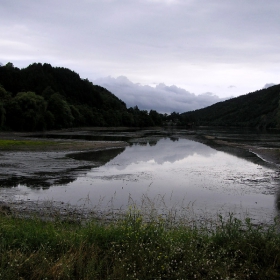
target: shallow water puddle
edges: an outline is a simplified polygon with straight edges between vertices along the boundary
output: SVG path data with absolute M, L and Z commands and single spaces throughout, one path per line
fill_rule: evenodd
M 85 207 L 93 207 L 97 205 L 101 208 L 108 206 L 115 209 L 125 209 L 132 201 L 139 205 L 149 203 L 160 202 L 161 207 L 187 208 L 191 212 L 197 215 L 215 215 L 220 212 L 227 213 L 234 213 L 241 218 L 247 215 L 257 221 L 269 221 L 277 214 L 275 203 L 275 194 L 278 188 L 276 171 L 265 166 L 256 164 L 244 159 L 236 157 L 226 153 L 218 151 L 198 142 L 185 139 L 178 139 L 162 138 L 155 142 L 148 143 L 144 145 L 134 144 L 128 147 L 114 158 L 102 166 L 94 168 L 74 181 L 65 185 L 51 187 L 47 189 L 30 189 L 23 185 L 17 187 L 22 195 L 17 195 L 17 199 L 44 200 L 60 201 Z

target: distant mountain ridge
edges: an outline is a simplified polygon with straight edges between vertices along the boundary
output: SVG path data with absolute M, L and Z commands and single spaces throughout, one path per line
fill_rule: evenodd
M 272 128 L 280 128 L 280 107 L 279 103 L 280 91 L 280 85 L 274 85 L 274 86 L 234 98 L 221 102 L 215 104 L 205 108 L 188 112 L 182 114 L 182 117 L 194 121 L 198 125 L 228 126 L 243 127 Z

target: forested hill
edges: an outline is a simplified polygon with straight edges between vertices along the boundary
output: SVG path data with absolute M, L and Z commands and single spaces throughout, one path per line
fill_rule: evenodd
M 126 104 L 104 88 L 94 85 L 88 79 L 81 79 L 77 73 L 68 69 L 59 67 L 53 67 L 49 64 L 34 63 L 26 68 L 21 69 L 14 67 L 12 63 L 0 67 L 0 129 L 11 129 L 21 131 L 28 131 L 85 126 L 149 126 L 161 124 L 161 116 L 154 111 L 149 112 L 140 110 L 136 107 L 127 109 Z
M 280 126 L 280 107 L 279 103 L 280 91 L 280 85 L 276 85 L 265 89 L 264 89 L 224 101 L 205 108 L 194 111 L 183 113 L 181 117 L 194 121 L 198 125 L 230 126 L 246 127 L 275 128 Z

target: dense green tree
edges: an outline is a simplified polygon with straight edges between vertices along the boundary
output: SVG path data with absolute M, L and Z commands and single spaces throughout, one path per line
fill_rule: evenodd
M 150 110 L 149 115 L 151 118 L 154 124 L 154 125 L 158 126 L 162 125 L 162 115 L 158 113 L 158 112 L 154 110 Z
M 55 94 L 55 91 L 49 86 L 48 86 L 43 90 L 42 95 L 44 98 L 44 99 L 48 101 L 53 94 Z
M 47 129 L 51 129 L 56 128 L 55 123 L 55 118 L 53 114 L 49 111 L 46 111 L 44 115 L 44 121 L 46 130 Z
M 3 103 L 0 102 L 0 127 L 1 129 L 4 125 L 6 120 L 6 111 L 4 107 Z
M 122 114 L 122 124 L 125 126 L 130 127 L 134 125 L 134 119 L 133 114 L 129 113 L 128 111 L 124 111 Z
M 278 128 L 280 128 L 280 93 L 279 96 L 278 107 L 276 111 L 275 126 Z
M 83 117 L 79 111 L 74 105 L 70 105 L 70 110 L 73 117 L 72 125 L 75 127 L 76 127 L 83 124 L 84 119 L 83 118 Z
M 14 67 L 13 63 L 9 62 L 5 65 L 5 67 L 10 68 L 14 68 Z
M 81 79 L 77 73 L 68 69 L 60 67 L 53 67 L 49 64 L 34 63 L 26 68 L 20 69 L 13 67 L 0 67 L 0 83 L 4 86 L 6 90 L 12 92 L 14 97 L 19 91 L 32 91 L 39 95 L 43 95 L 47 100 L 47 93 L 43 92 L 49 87 L 55 92 L 59 92 L 69 104 L 76 105 L 87 104 L 88 106 L 106 110 L 110 109 L 125 110 L 126 108 L 125 104 L 110 92 L 102 87 L 94 85 L 87 79 Z
M 54 127 L 57 128 L 71 127 L 73 123 L 74 118 L 72 114 L 71 109 L 68 103 L 63 98 L 59 93 L 56 93 L 52 94 L 48 102 L 48 106 L 47 107 L 48 111 L 50 111 L 54 117 Z
M 7 92 L 11 92 L 14 97 L 18 92 L 23 91 L 24 91 L 22 86 L 21 83 L 21 73 L 20 69 L 14 67 L 12 63 L 10 64 L 8 63 L 7 65 L 0 67 L 0 84 L 4 87 Z
M 12 98 L 11 94 L 6 91 L 1 85 L 0 83 L 0 100 L 2 103 L 6 103 L 7 102 Z
M 110 109 L 106 111 L 104 111 L 103 115 L 107 126 L 118 126 L 122 125 L 122 116 L 121 111 Z
M 20 92 L 12 99 L 7 103 L 7 124 L 12 128 L 18 130 L 25 131 L 23 130 L 31 131 L 36 129 L 40 130 L 45 129 L 45 125 L 44 118 L 46 111 L 46 103 L 43 97 L 37 95 L 33 92 Z
M 12 98 L 10 93 L 8 93 L 0 84 L 0 128 L 3 128 L 5 124 L 6 118 L 6 111 L 5 106 L 11 99 Z

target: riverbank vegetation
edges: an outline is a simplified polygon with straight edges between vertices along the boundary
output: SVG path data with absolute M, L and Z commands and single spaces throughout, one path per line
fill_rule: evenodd
M 277 229 L 278 223 L 267 227 L 255 226 L 247 219 L 244 223 L 230 215 L 227 221 L 220 218 L 215 222 L 202 225 L 197 223 L 188 223 L 182 220 L 176 223 L 171 219 L 152 215 L 148 221 L 138 210 L 132 207 L 123 218 L 106 222 L 96 219 L 81 223 L 77 220 L 56 218 L 52 221 L 48 221 L 37 218 L 21 218 L 4 214 L 0 215 L 0 247 L 1 251 L 0 266 L 0 279 L 168 279 L 280 279 L 280 236 Z

